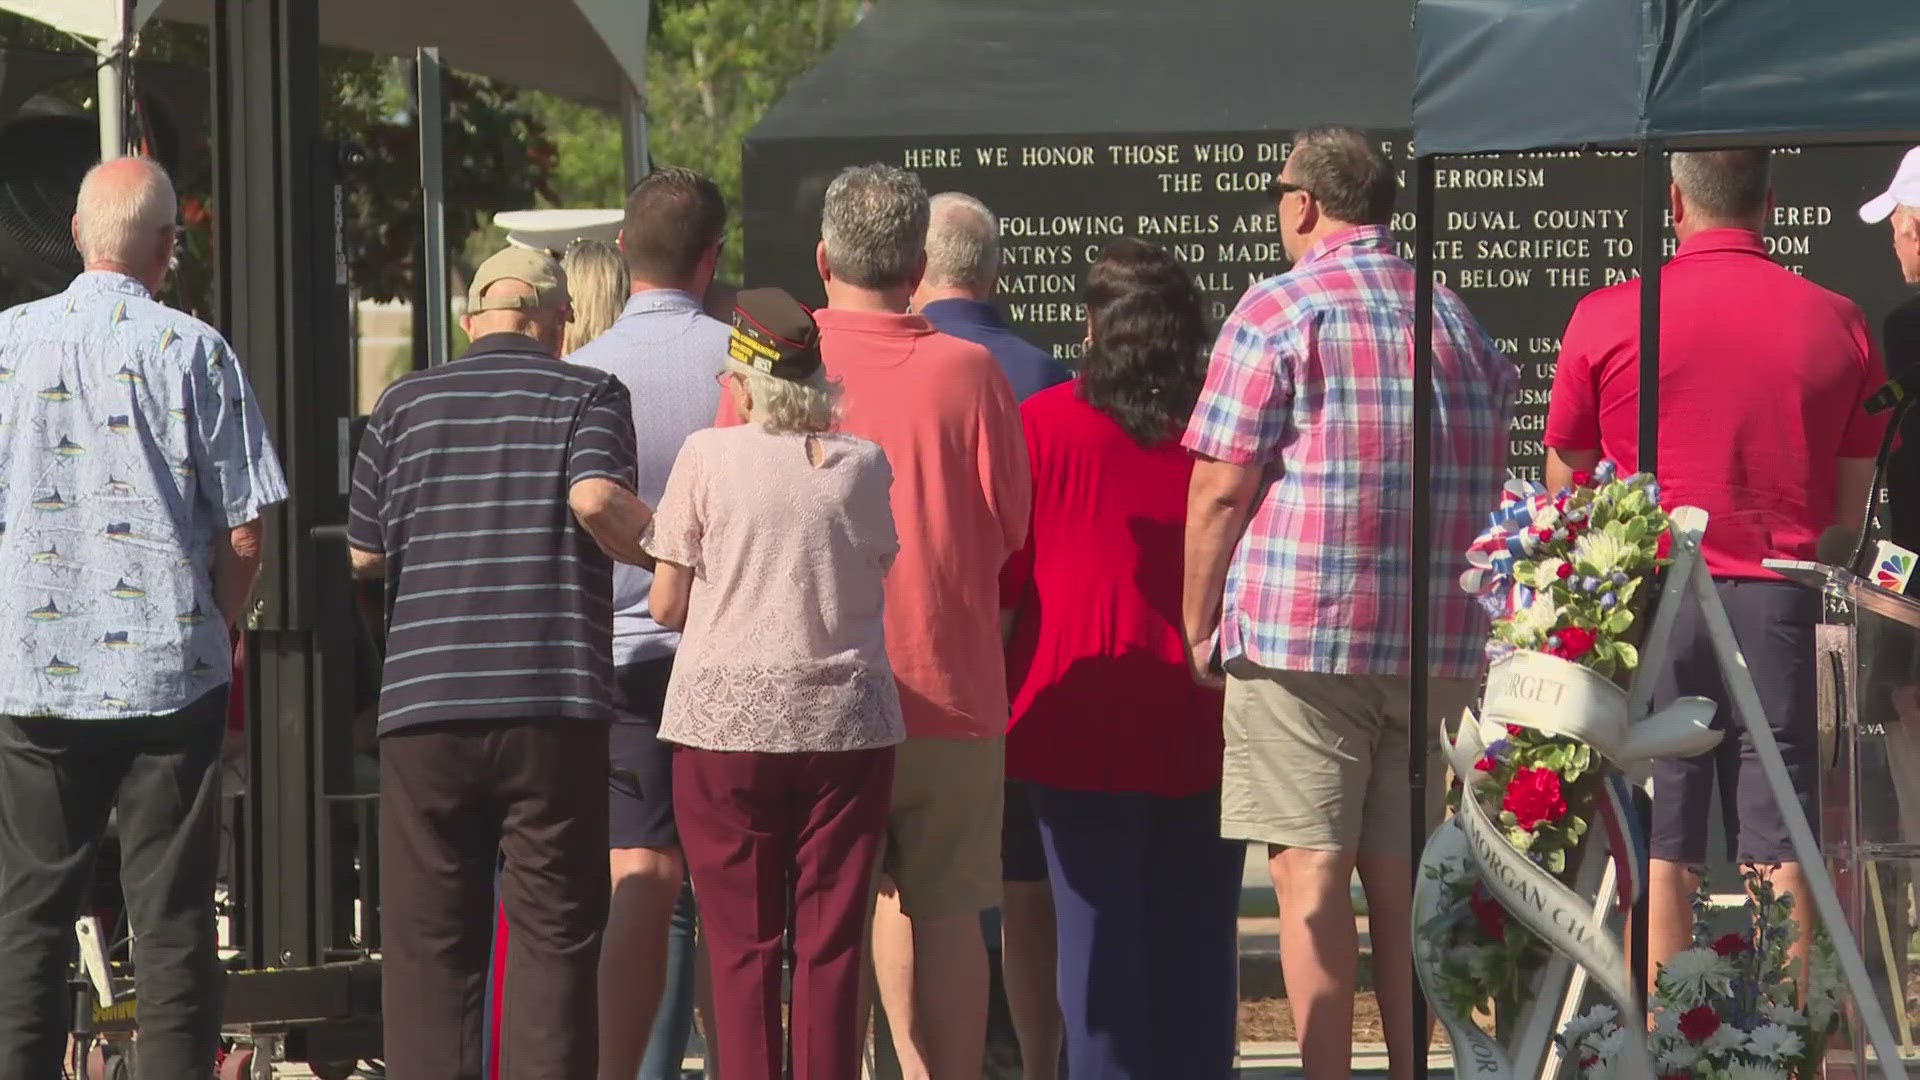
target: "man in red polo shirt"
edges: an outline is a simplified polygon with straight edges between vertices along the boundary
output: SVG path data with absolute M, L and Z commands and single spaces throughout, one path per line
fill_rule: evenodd
M 1658 471 L 1664 507 L 1697 506 L 1710 513 L 1704 553 L 1810 825 L 1816 825 L 1817 757 L 1813 628 L 1819 618 L 1818 596 L 1763 569 L 1763 559 L 1813 559 L 1818 536 L 1863 506 L 1884 421 L 1864 414 L 1863 402 L 1883 380 L 1883 367 L 1859 307 L 1770 261 L 1761 233 L 1772 206 L 1766 150 L 1674 153 L 1670 194 L 1678 251 L 1662 272 Z M 1796 894 L 1805 884 L 1779 810 L 1744 732 L 1698 758 L 1660 762 L 1655 766 L 1649 939 L 1651 960 L 1658 965 L 1690 944 L 1691 899 L 1707 856 L 1709 818 L 1716 774 L 1729 838 L 1742 864 L 1773 866 L 1775 887 Z M 1606 456 L 1632 472 L 1637 459 L 1639 282 L 1632 281 L 1597 291 L 1580 301 L 1564 334 L 1546 430 L 1548 487 L 1558 489 Z M 1682 610 L 1669 654 L 1652 658 L 1656 708 L 1680 695 L 1699 694 L 1721 703 L 1715 726 L 1727 727 L 1731 705 L 1702 619 L 1691 604 Z

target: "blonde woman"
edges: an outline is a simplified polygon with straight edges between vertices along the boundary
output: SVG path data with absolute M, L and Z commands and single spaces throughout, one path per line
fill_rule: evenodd
M 709 944 L 720 1049 L 728 1080 L 780 1080 L 787 1047 L 781 1012 L 783 937 L 793 931 L 791 1056 L 793 1080 L 849 1080 L 861 1073 L 857 1011 L 871 878 L 890 810 L 894 748 L 905 736 L 882 623 L 885 574 L 899 548 L 890 505 L 891 469 L 876 443 L 834 432 L 836 392 L 825 376 L 815 325 L 808 311 L 779 289 L 741 292 L 722 382 L 745 426 L 698 431 L 684 443 L 643 547 L 658 561 L 649 601 L 655 620 L 684 632 L 668 687 L 659 738 L 677 745 L 673 768 L 675 813 Z
M 594 240 L 580 240 L 571 245 L 564 254 L 563 263 L 575 317 L 565 328 L 562 355 L 570 354 L 607 330 L 621 314 L 630 293 L 629 272 L 623 255 L 614 245 Z

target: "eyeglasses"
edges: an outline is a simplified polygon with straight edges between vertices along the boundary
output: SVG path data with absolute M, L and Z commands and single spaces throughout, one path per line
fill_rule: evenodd
M 1266 191 L 1269 196 L 1277 199 L 1296 191 L 1308 194 L 1310 198 L 1315 198 L 1314 193 L 1306 186 L 1276 178 L 1267 185 Z

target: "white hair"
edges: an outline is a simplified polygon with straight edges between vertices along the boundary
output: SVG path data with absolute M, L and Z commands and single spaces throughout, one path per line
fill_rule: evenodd
M 158 240 L 157 232 L 177 222 L 177 198 L 167 171 L 149 158 L 116 159 L 96 165 L 87 173 L 78 192 L 76 212 L 78 245 L 83 261 L 129 264 L 147 261 Z M 143 175 L 136 178 L 117 175 L 128 171 L 128 161 L 140 163 Z
M 927 264 L 926 281 L 930 286 L 963 288 L 984 298 L 993 291 L 999 268 L 998 222 L 990 210 L 976 198 L 960 192 L 945 192 L 930 199 L 930 222 L 926 242 Z
M 724 361 L 726 372 L 744 380 L 751 398 L 751 421 L 774 433 L 817 434 L 831 431 L 838 417 L 839 384 L 827 376 L 824 365 L 805 379 L 797 381 L 777 378 L 729 358 Z

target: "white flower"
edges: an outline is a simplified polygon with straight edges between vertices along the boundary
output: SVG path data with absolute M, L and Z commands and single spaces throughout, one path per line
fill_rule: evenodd
M 1583 1042 L 1584 1047 L 1591 1053 L 1596 1055 L 1604 1061 L 1610 1061 L 1616 1057 L 1624 1045 L 1626 1031 L 1618 1025 L 1613 1025 L 1601 1033 L 1588 1036 Z
M 1787 1074 L 1782 1070 L 1771 1065 L 1735 1063 L 1727 1066 L 1718 1074 L 1718 1080 L 1788 1080 Z
M 1553 629 L 1559 618 L 1557 607 L 1543 594 L 1536 596 L 1532 604 L 1515 612 L 1509 622 L 1517 642 L 1526 643 L 1538 643 Z
M 1563 1031 L 1562 1035 L 1567 1045 L 1576 1046 L 1589 1035 L 1600 1031 L 1616 1020 L 1618 1016 L 1617 1010 L 1605 1004 L 1595 1004 L 1583 1014 L 1570 1021 Z
M 1631 555 L 1636 553 L 1635 546 L 1596 530 L 1588 530 L 1575 544 L 1573 554 L 1575 562 L 1591 566 L 1594 573 L 1601 576 L 1610 574 L 1617 569 L 1625 569 Z
M 1550 503 L 1545 503 L 1533 513 L 1532 524 L 1534 528 L 1554 529 L 1562 523 L 1562 516 L 1557 507 Z
M 1708 1054 L 1720 1054 L 1744 1049 L 1747 1042 L 1747 1035 L 1730 1023 L 1723 1023 L 1716 1031 L 1703 1042 L 1702 1047 Z
M 1540 590 L 1547 590 L 1560 581 L 1560 568 L 1567 565 L 1566 559 L 1548 558 L 1536 564 L 1533 579 L 1529 584 Z
M 1800 1009 L 1788 1003 L 1767 1002 L 1762 1010 L 1764 1016 L 1773 1023 L 1791 1028 L 1806 1027 L 1807 1019 Z
M 1656 1008 L 1653 1014 L 1653 1035 L 1662 1039 L 1684 1041 L 1679 1031 L 1678 1022 L 1679 1012 L 1670 1008 Z
M 1711 992 L 1729 996 L 1734 970 L 1732 963 L 1708 948 L 1694 947 L 1675 955 L 1660 971 L 1659 984 L 1680 1008 L 1689 1008 L 1705 1002 Z
M 1747 1037 L 1746 1050 L 1750 1054 L 1772 1060 L 1784 1060 L 1797 1057 L 1805 1047 L 1800 1036 L 1789 1028 L 1778 1023 L 1766 1023 L 1752 1031 Z
M 1697 1048 L 1689 1044 L 1681 1043 L 1660 1053 L 1658 1063 L 1663 1071 L 1690 1070 L 1702 1059 L 1702 1052 Z

